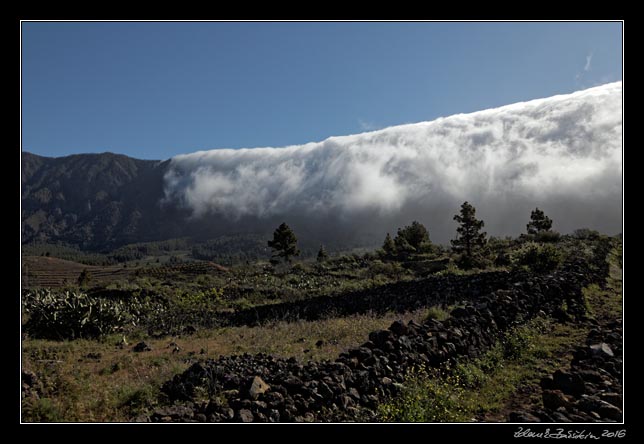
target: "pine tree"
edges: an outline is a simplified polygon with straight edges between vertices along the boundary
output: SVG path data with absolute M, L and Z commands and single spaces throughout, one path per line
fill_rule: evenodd
M 405 236 L 397 235 L 394 240 L 395 248 L 396 253 L 402 255 L 409 255 L 417 250 L 410 244 Z
M 425 226 L 417 221 L 413 221 L 412 224 L 401 229 L 398 229 L 397 235 L 395 241 L 396 245 L 406 246 L 411 252 L 419 252 L 426 246 L 430 244 L 429 233 Z M 403 238 L 405 242 L 402 241 Z
M 284 262 L 290 262 L 292 256 L 297 256 L 301 253 L 297 246 L 297 239 L 294 232 L 292 230 L 286 223 L 282 223 L 274 232 L 273 239 L 268 241 L 268 246 L 276 251 L 272 256 L 273 258 L 280 257 L 284 258 Z
M 387 233 L 385 239 L 383 243 L 382 250 L 384 251 L 385 255 L 385 256 L 390 258 L 396 255 L 396 247 L 394 242 L 389 233 Z
M 552 226 L 552 221 L 549 217 L 545 216 L 544 212 L 537 207 L 535 210 L 531 212 L 530 221 L 527 225 L 527 234 L 537 234 L 541 232 L 549 231 Z
M 475 219 L 475 208 L 467 202 L 464 202 L 461 207 L 460 214 L 455 215 L 453 219 L 461 225 L 457 229 L 457 238 L 451 241 L 453 250 L 458 253 L 463 253 L 466 258 L 471 259 L 478 250 L 485 246 L 487 233 L 480 231 L 484 224 L 482 220 Z
M 328 254 L 323 245 L 320 245 L 320 248 L 317 255 L 317 262 L 323 262 L 327 260 L 328 258 Z

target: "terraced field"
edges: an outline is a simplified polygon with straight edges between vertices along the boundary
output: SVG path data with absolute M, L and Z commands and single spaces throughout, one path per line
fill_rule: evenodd
M 136 269 L 134 268 L 124 268 L 121 266 L 91 266 L 61 259 L 51 257 L 29 256 L 22 257 L 22 287 L 26 288 L 45 287 L 56 288 L 76 283 L 81 272 L 86 268 L 91 274 L 93 282 L 107 285 L 113 282 L 126 280 L 132 276 Z
M 22 260 L 22 288 L 29 288 L 45 287 L 57 288 L 76 283 L 81 272 L 86 269 L 92 274 L 92 285 L 104 286 L 121 281 L 126 281 L 137 276 L 150 276 L 158 278 L 164 278 L 180 276 L 192 276 L 223 273 L 226 268 L 212 262 L 200 261 L 174 265 L 150 267 L 125 267 L 121 265 L 105 266 L 93 266 L 51 257 L 35 256 L 24 256 Z

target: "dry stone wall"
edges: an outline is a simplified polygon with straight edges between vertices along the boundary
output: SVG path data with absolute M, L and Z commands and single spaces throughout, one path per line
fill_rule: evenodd
M 168 405 L 157 410 L 151 416 L 138 419 L 156 422 L 302 422 L 325 421 L 370 421 L 375 419 L 377 405 L 389 396 L 399 393 L 406 370 L 423 365 L 437 367 L 461 357 L 474 358 L 489 349 L 504 331 L 539 315 L 567 318 L 583 318 L 585 313 L 582 288 L 594 282 L 602 283 L 607 275 L 606 248 L 599 248 L 595 259 L 589 262 L 568 263 L 563 269 L 548 275 L 487 273 L 470 277 L 469 301 L 465 306 L 454 309 L 445 321 L 428 320 L 421 324 L 396 321 L 386 330 L 372 331 L 367 342 L 342 354 L 334 361 L 300 363 L 295 359 L 279 359 L 266 354 L 227 356 L 196 363 L 163 385 L 162 389 L 169 401 Z M 593 344 L 579 352 L 578 364 L 582 370 L 589 357 L 609 354 L 601 345 L 598 352 Z M 301 318 L 307 313 L 316 313 L 302 305 L 297 315 Z M 341 313 L 353 312 L 362 302 L 356 301 Z M 388 294 L 399 303 L 404 306 L 403 295 Z M 381 298 L 375 294 L 369 301 L 377 307 Z M 600 402 L 591 399 L 575 401 L 581 403 Z M 454 295 L 467 293 L 453 291 Z M 413 300 L 411 307 L 419 302 Z

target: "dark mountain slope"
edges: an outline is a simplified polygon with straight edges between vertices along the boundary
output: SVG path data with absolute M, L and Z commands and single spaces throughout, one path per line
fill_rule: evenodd
M 361 221 L 351 224 L 345 223 L 335 215 L 313 218 L 295 215 L 284 215 L 261 218 L 247 215 L 237 219 L 220 214 L 209 213 L 199 218 L 191 217 L 192 209 L 180 207 L 178 201 L 164 202 L 164 180 L 170 161 L 140 160 L 112 153 L 74 155 L 58 158 L 50 158 L 22 152 L 22 243 L 63 243 L 94 251 L 110 250 L 126 244 L 189 237 L 197 241 L 216 239 L 229 241 L 229 235 L 242 245 L 248 240 L 255 244 L 257 237 L 268 239 L 277 225 L 285 221 L 296 231 L 302 251 L 307 255 L 315 254 L 321 242 L 333 250 L 376 245 L 382 237 L 382 232 L 370 233 L 363 229 Z
M 62 241 L 88 248 L 107 247 L 156 237 L 161 234 L 154 221 L 160 211 L 159 202 L 163 194 L 162 182 L 166 164 L 158 161 L 140 160 L 111 153 L 76 155 L 58 158 L 47 158 L 24 152 L 22 156 L 22 223 L 23 242 L 40 241 Z

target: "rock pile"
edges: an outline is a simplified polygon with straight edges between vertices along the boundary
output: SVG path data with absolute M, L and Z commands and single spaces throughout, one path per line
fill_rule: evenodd
M 543 378 L 541 383 L 544 408 L 510 413 L 509 422 L 618 422 L 622 421 L 622 325 L 620 319 L 602 326 L 597 325 L 590 332 L 584 345 L 576 348 L 569 371 L 557 370 L 553 375 Z
M 421 324 L 395 321 L 388 330 L 372 331 L 367 342 L 342 354 L 334 361 L 300 363 L 294 359 L 280 359 L 264 354 L 220 357 L 195 364 L 163 385 L 162 390 L 173 404 L 159 409 L 148 417 L 138 419 L 156 422 L 186 421 L 193 422 L 256 422 L 367 421 L 375 419 L 375 409 L 382 400 L 400 390 L 405 370 L 420 366 L 439 366 L 460 356 L 476 357 L 489 348 L 503 331 L 541 314 L 551 315 L 560 310 L 565 301 L 568 315 L 583 316 L 584 310 L 581 288 L 603 278 L 586 264 L 569 264 L 562 270 L 549 275 L 523 275 L 521 280 L 509 280 L 503 289 L 493 288 L 486 294 L 481 291 L 477 298 L 464 307 L 453 310 L 450 317 L 443 322 L 429 320 Z M 599 347 L 596 351 L 580 357 L 580 364 L 589 357 L 606 354 L 607 348 Z

